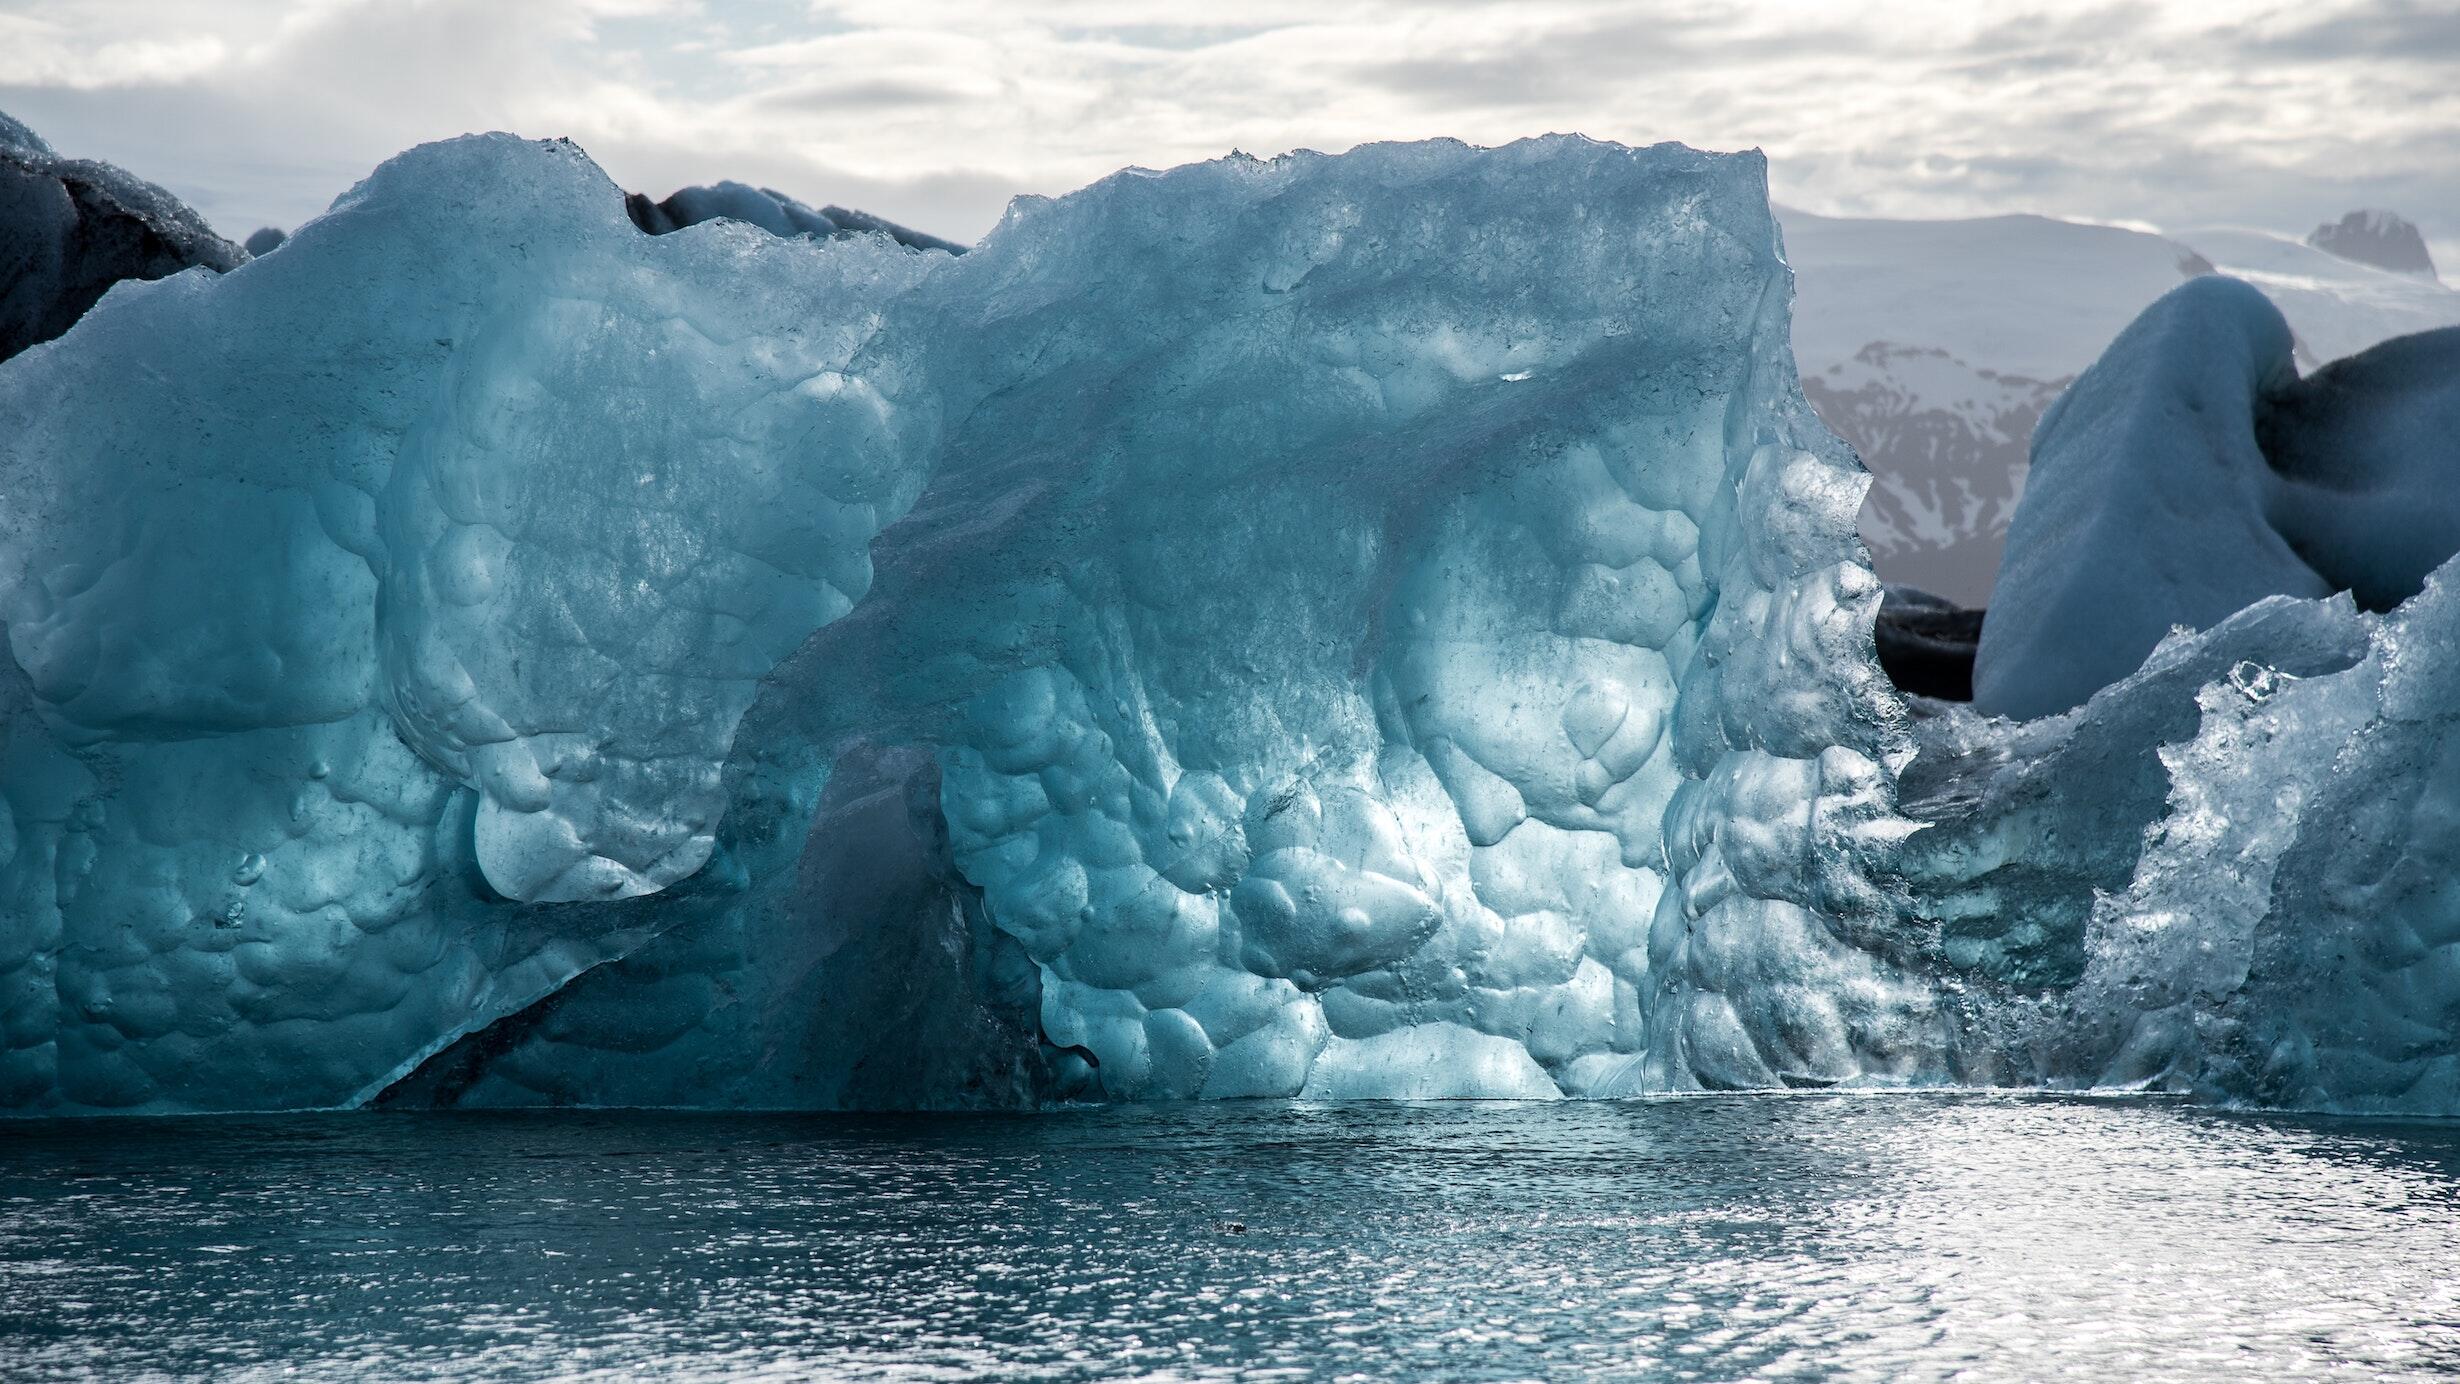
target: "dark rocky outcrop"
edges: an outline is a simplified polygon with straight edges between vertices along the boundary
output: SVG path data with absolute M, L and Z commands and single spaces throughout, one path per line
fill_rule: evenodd
M 1893 684 L 1902 692 L 1943 701 L 1970 702 L 1973 694 L 1973 668 L 1985 611 L 1959 607 L 1941 598 L 1911 587 L 1888 585 L 1874 631 L 1879 663 Z
M 21 123 L 0 115 L 0 361 L 66 332 L 113 284 L 125 279 L 158 279 L 198 265 L 225 272 L 246 261 L 247 253 L 214 233 L 204 220 L 169 193 L 108 163 L 61 158 Z
M 2307 244 L 2345 260 L 2435 280 L 2436 272 L 2423 236 L 2416 226 L 2395 213 L 2379 210 L 2362 210 L 2346 213 L 2339 221 L 2318 226 L 2307 238 Z
M 655 203 L 641 193 L 627 194 L 626 207 L 633 222 L 650 235 L 666 234 L 700 222 L 723 217 L 751 223 L 780 236 L 808 235 L 826 237 L 871 233 L 884 234 L 909 247 L 962 255 L 967 247 L 869 214 L 833 205 L 819 210 L 777 191 L 724 180 L 714 185 L 686 187 Z

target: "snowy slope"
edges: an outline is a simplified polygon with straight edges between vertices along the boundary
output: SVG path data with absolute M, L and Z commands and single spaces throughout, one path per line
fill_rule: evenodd
M 2215 270 L 2254 281 L 2282 308 L 2297 336 L 2299 365 L 2307 369 L 2394 336 L 2460 322 L 2460 294 L 2433 281 L 2353 263 L 2282 236 L 2239 230 L 2200 230 L 2172 236 L 2026 215 L 1936 222 L 1838 218 L 1781 210 L 1789 259 L 1798 274 L 1795 345 L 1806 394 L 1828 423 L 1860 452 L 1875 478 L 1860 524 L 1880 574 L 1973 605 L 1986 603 L 2026 468 L 2029 436 L 2041 413 L 2146 305 L 2188 278 Z
M 2460 293 L 2429 277 L 2369 266 L 2279 235 L 2240 228 L 2206 228 L 2181 232 L 2178 238 L 2197 247 L 2221 272 L 2249 281 L 2261 289 L 2288 316 L 2297 339 L 2297 362 L 2302 372 L 2358 352 L 2388 338 L 2460 323 Z

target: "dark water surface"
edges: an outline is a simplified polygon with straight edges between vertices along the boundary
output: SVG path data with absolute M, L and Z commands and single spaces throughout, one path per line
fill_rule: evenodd
M 2460 1369 L 2460 1126 L 2247 1118 L 2164 1104 L 1999 1097 L 1742 1097 L 1611 1104 L 1314 1107 L 1270 1104 L 901 1119 L 648 1114 L 405 1115 L 0 1124 L 0 1378 L 1080 1379 L 1085 1378 L 2368 1378 Z

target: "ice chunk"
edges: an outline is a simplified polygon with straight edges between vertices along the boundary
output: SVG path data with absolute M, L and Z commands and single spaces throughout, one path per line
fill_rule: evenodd
M 2460 1110 L 2460 1033 L 2449 1020 L 2460 987 L 2460 923 L 2445 884 L 2460 865 L 2454 762 L 2460 719 L 2450 668 L 2460 632 L 2447 575 L 2393 612 L 2371 616 L 2343 596 L 2320 602 L 2273 597 L 2205 632 L 2167 640 L 2142 669 L 2067 716 L 2023 724 L 1985 723 L 1958 709 L 1918 727 L 1923 749 L 1904 777 L 1907 811 L 1935 825 L 1907 839 L 1905 860 L 1917 917 L 1936 927 L 1938 965 L 1970 983 L 1960 1065 L 1969 1079 L 2074 1087 L 2174 1090 L 2262 1106 L 2445 1115 Z
M 2394 339 L 2318 370 L 2306 379 L 2269 392 L 2256 419 L 2258 441 L 2287 486 L 2273 522 L 2329 583 L 2354 593 L 2365 609 L 2387 610 L 2421 591 L 2427 577 L 2460 548 L 2460 327 Z
M 576 150 L 492 136 L 414 150 L 244 271 L 114 296 L 51 355 L 0 375 L 0 406 L 31 425 L 1 465 L 0 590 L 37 763 L 9 783 L 22 894 L 54 926 L 27 949 L 30 996 L 133 909 L 163 918 L 73 1005 L 11 1012 L 33 1048 L 13 1100 L 94 1106 L 312 1103 L 361 1097 L 883 1103 L 1086 1090 L 1119 1098 L 1328 1092 L 1459 1095 L 1920 1077 L 1942 1070 L 1933 998 L 1867 942 L 1893 914 L 1852 844 L 1886 840 L 1897 706 L 1869 654 L 1878 591 L 1850 534 L 1863 477 L 1802 403 L 1786 347 L 1786 280 L 1759 159 L 1548 138 L 1485 151 L 1443 142 L 1125 174 L 1058 201 L 1023 200 L 975 254 L 912 255 L 881 239 L 776 238 L 724 217 L 653 239 Z M 262 1014 L 197 1016 L 207 955 L 248 946 Z M 921 975 L 952 1009 L 935 1028 L 895 1017 Z M 110 909 L 51 884 L 59 858 L 110 882 Z M 936 1034 L 900 1051 L 865 1024 L 812 1021 L 812 1006 Z M 346 804 L 387 804 L 357 866 Z M 1039 1021 L 1032 1060 L 999 1014 Z M 902 828 L 888 805 L 921 801 L 937 816 Z
M 2448 496 L 2460 416 L 2460 331 L 2404 337 L 2296 380 L 2272 317 L 2249 288 L 2211 279 L 2158 303 L 2071 392 L 2045 430 L 2033 504 L 2072 516 L 2083 539 L 2063 548 L 2033 528 L 2027 571 L 2054 574 L 2060 609 L 2010 571 L 1983 631 L 1981 682 L 2012 698 L 2020 667 L 2082 705 L 2026 724 L 1992 721 L 1950 706 L 1915 724 L 1918 753 L 1900 777 L 1900 809 L 1923 824 L 1897 853 L 1909 914 L 1897 938 L 1966 983 L 1955 1065 L 1969 1079 L 2086 1087 L 2171 1089 L 2263 1105 L 2441 1114 L 2460 1109 L 2460 1033 L 2449 1021 L 2460 986 L 2460 929 L 2442 885 L 2460 854 L 2452 838 L 2453 662 L 2460 643 L 2449 563 L 2460 533 Z M 2200 630 L 2127 627 L 2146 610 L 2180 614 L 2250 600 Z M 2149 656 L 2106 656 L 2096 677 L 2077 677 L 2100 644 L 2131 628 Z M 2065 624 L 2059 660 L 2022 665 L 2006 655 L 2054 647 L 2039 636 L 2052 609 Z M 2338 595 L 2261 594 L 2264 564 Z M 2106 612 L 2074 595 L 2113 569 L 2098 591 Z M 1995 646 L 2030 617 L 2031 640 Z
M 2460 1108 L 2460 1034 L 2448 1021 L 2460 984 L 2460 929 L 2441 884 L 2455 866 L 2451 756 L 2460 708 L 2448 690 L 2460 640 L 2448 562 L 2460 536 L 2447 496 L 2460 391 L 2460 331 L 2397 339 L 2300 380 L 2275 378 L 2244 421 L 2179 405 L 2200 397 L 2139 359 L 2134 396 L 2116 375 L 2062 405 L 2136 417 L 2159 438 L 2208 447 L 2217 430 L 2237 459 L 2259 438 L 2273 496 L 2260 512 L 2336 596 L 2320 601 L 2272 595 L 2198 633 L 2178 630 L 2076 711 L 2023 725 L 1981 721 L 1953 709 L 1916 727 L 1921 750 L 1902 777 L 1903 809 L 1931 826 L 1907 839 L 1903 861 L 1914 921 L 1933 932 L 1940 966 L 1989 985 L 1961 1042 L 1966 1070 L 1996 1080 L 2193 1091 L 2223 1100 L 2312 1108 L 2447 1113 Z M 2181 476 L 2211 480 L 2221 468 L 2194 446 L 2162 456 Z M 1983 638 L 1986 660 L 2004 607 L 1994 607 Z M 2197 351 L 2189 337 L 2173 348 L 2190 370 Z
M 693 874 L 710 856 L 734 724 L 777 659 L 864 594 L 868 542 L 922 483 L 908 418 L 855 363 L 883 302 L 935 262 L 879 240 L 792 241 L 721 223 L 653 240 L 625 219 L 620 193 L 573 148 L 496 136 L 430 146 L 391 162 L 273 255 L 220 278 L 184 276 L 111 293 L 63 343 L 0 370 L 0 416 L 14 420 L 0 466 L 0 615 L 27 697 L 11 728 L 19 854 L 12 918 L 35 920 L 21 972 L 65 998 L 10 1015 L 31 1079 L 72 1105 L 330 1104 L 372 1091 L 394 1070 L 656 934 L 666 920 L 637 910 L 529 911 L 518 903 L 640 895 Z
M 2268 595 L 2318 596 L 2349 589 L 2367 609 L 2387 609 L 2412 594 L 2460 545 L 2460 506 L 2449 483 L 2460 465 L 2460 328 L 2396 339 L 2299 380 L 2284 321 L 2255 287 L 2215 276 L 2176 289 L 2145 312 L 2047 416 L 2035 437 L 2035 471 L 2017 518 L 1975 667 L 1976 706 L 1995 715 L 2034 716 L 2065 710 L 2132 670 L 2172 628 L 2203 629 Z
M 2269 516 L 2287 503 L 2287 488 L 2258 446 L 2254 420 L 2263 390 L 2295 379 L 2289 327 L 2259 291 L 2237 280 L 2205 276 L 2171 291 L 2138 318 L 2045 416 L 2034 437 L 2033 468 L 2014 522 L 1974 667 L 1975 706 L 1990 714 L 2029 717 L 2064 711 L 2135 669 L 2171 628 L 2206 629 L 2267 595 L 2324 596 L 2334 590 L 2272 525 Z

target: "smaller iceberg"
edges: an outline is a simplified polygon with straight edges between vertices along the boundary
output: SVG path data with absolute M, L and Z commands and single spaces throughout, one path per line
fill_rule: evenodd
M 1916 754 L 1899 779 L 1899 809 L 1918 824 L 1896 857 L 1908 907 L 1904 937 L 1959 994 L 1959 1062 L 1969 1079 L 2193 1093 L 2265 1106 L 2444 1114 L 2460 1111 L 2460 798 L 2460 593 L 2450 558 L 2460 547 L 2460 329 L 2401 337 L 2298 378 L 2281 317 L 2255 288 L 2216 276 L 2182 286 L 2149 308 L 2059 403 L 2036 437 L 2034 473 L 1980 642 L 1975 708 L 1935 706 L 1913 725 Z
M 2135 670 L 2172 629 L 2206 630 L 2271 595 L 2316 598 L 2347 590 L 2367 610 L 2386 611 L 2414 594 L 2460 543 L 2460 327 L 2399 338 L 2299 379 L 2289 324 L 2259 290 L 2239 280 L 2210 275 L 2181 285 L 2145 311 L 2047 413 L 2035 435 L 2032 464 L 1973 669 L 1976 709 L 2021 718 L 2064 712 Z

